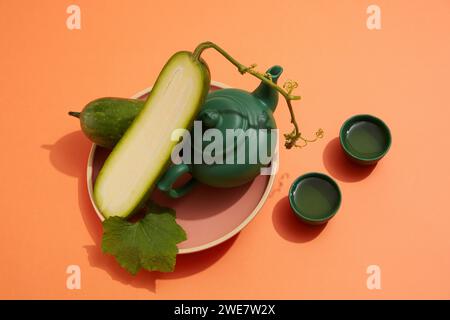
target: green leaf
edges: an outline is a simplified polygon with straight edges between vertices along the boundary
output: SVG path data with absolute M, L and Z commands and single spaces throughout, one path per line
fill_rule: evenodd
M 177 244 L 186 240 L 186 232 L 176 223 L 174 211 L 171 209 L 159 207 L 152 207 L 145 217 L 137 222 L 133 223 L 119 217 L 112 217 L 104 220 L 103 225 L 102 252 L 113 255 L 121 266 L 134 275 L 141 269 L 152 271 L 172 272 L 174 268 L 178 251 Z

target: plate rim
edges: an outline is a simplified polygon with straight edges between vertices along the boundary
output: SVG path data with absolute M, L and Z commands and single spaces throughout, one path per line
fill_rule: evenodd
M 211 248 L 224 242 L 233 237 L 248 225 L 250 221 L 254 219 L 259 212 L 266 201 L 273 185 L 277 171 L 275 169 L 275 173 L 271 174 L 267 183 L 264 193 L 256 206 L 248 216 L 237 226 L 232 230 L 221 237 L 217 239 L 196 247 L 179 249 L 178 254 L 187 254 L 202 251 Z M 86 173 L 86 179 L 88 192 L 90 201 L 93 208 L 96 213 L 101 222 L 105 219 L 96 206 L 93 197 L 93 187 L 92 178 L 94 157 L 97 146 L 95 143 L 92 143 L 89 154 L 88 159 Z M 148 93 L 152 88 L 151 86 L 142 90 L 131 96 L 131 99 L 136 99 Z M 218 87 L 223 89 L 232 87 L 217 81 L 211 81 L 211 85 Z M 272 165 L 277 169 L 279 160 L 277 155 L 275 155 L 272 160 Z

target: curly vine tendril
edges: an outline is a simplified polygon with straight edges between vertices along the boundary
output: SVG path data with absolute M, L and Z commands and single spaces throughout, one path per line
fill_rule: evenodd
M 246 66 L 240 63 L 219 46 L 212 42 L 207 41 L 199 44 L 195 49 L 193 53 L 194 58 L 198 60 L 203 51 L 209 48 L 216 50 L 218 52 L 232 64 L 237 67 L 238 71 L 242 74 L 248 73 L 259 79 L 277 91 L 285 98 L 289 111 L 291 119 L 291 122 L 294 127 L 290 133 L 284 134 L 285 140 L 285 148 L 290 149 L 296 147 L 300 148 L 305 147 L 308 143 L 316 141 L 324 136 L 324 132 L 323 129 L 319 129 L 315 134 L 315 139 L 307 139 L 303 137 L 299 130 L 298 124 L 296 120 L 291 101 L 294 100 L 300 100 L 301 96 L 292 95 L 292 93 L 298 86 L 298 82 L 291 80 L 287 80 L 281 87 L 274 83 L 270 74 L 266 73 L 262 73 L 256 70 L 257 65 L 253 64 Z M 297 144 L 298 141 L 303 141 L 301 145 Z

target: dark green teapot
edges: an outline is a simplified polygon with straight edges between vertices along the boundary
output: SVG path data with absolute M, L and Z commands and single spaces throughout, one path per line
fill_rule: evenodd
M 263 82 L 251 93 L 240 89 L 223 89 L 212 92 L 208 95 L 191 132 L 191 137 L 185 150 L 189 150 L 191 154 L 182 158 L 189 160 L 178 164 L 173 164 L 165 173 L 158 183 L 158 188 L 174 198 L 180 197 L 187 193 L 197 181 L 215 187 L 226 188 L 239 186 L 251 181 L 260 174 L 262 168 L 270 165 L 270 161 L 275 151 L 277 135 L 276 124 L 273 114 L 278 102 L 278 92 L 267 84 Z M 267 72 L 271 77 L 272 81 L 276 83 L 283 70 L 281 66 L 272 66 Z M 190 173 L 193 177 L 181 187 L 173 188 L 173 184 L 185 173 Z

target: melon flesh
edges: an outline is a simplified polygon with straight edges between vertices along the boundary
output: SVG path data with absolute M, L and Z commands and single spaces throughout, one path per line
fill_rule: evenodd
M 209 88 L 209 74 L 206 66 L 200 62 L 193 59 L 191 54 L 187 52 L 179 52 L 172 57 L 163 68 L 147 100 L 143 109 L 108 157 L 97 178 L 94 189 L 94 200 L 97 207 L 106 218 L 113 216 L 127 217 L 134 212 L 147 197 L 169 163 L 172 149 L 178 141 L 171 141 L 172 132 L 176 129 L 183 128 L 189 128 L 196 116 L 205 98 Z

